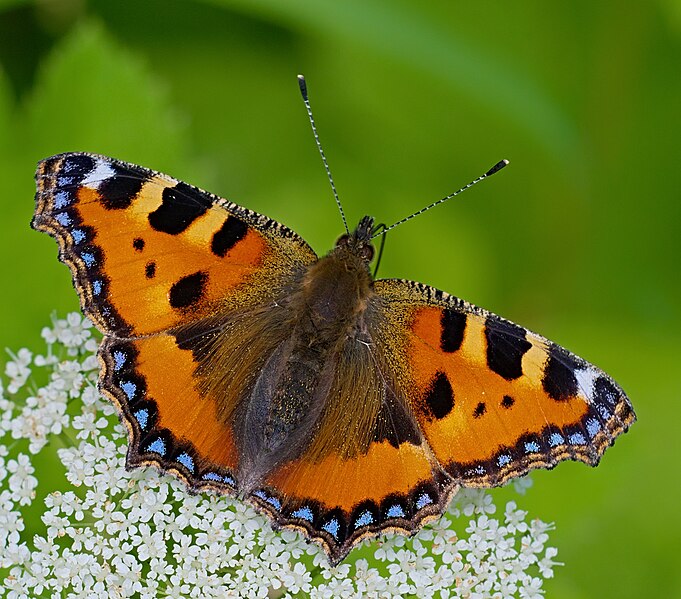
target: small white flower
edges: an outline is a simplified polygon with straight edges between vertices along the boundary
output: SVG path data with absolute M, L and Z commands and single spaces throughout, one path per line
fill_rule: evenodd
M 544 578 L 552 578 L 554 574 L 553 567 L 557 565 L 563 565 L 562 563 L 554 561 L 552 558 L 556 556 L 558 552 L 557 548 L 552 547 L 548 547 L 543 558 L 538 562 L 538 566 L 541 574 Z
M 100 409 L 101 399 L 98 391 L 94 385 L 90 385 L 85 387 L 81 396 L 82 403 L 87 407 L 94 406 Z
M 445 514 L 410 538 L 392 532 L 365 543 L 342 563 L 332 568 L 319 546 L 307 544 L 301 534 L 288 530 L 277 532 L 247 504 L 224 496 L 189 494 L 181 481 L 150 468 L 126 471 L 127 432 L 117 419 L 114 405 L 100 396 L 96 386 L 98 372 L 97 343 L 88 320 L 75 313 L 42 331 L 48 348 L 34 358 L 28 350 L 20 350 L 5 368 L 12 400 L 5 398 L 0 384 L 0 566 L 6 574 L 0 585 L 9 597 L 68 597 L 88 599 L 177 597 L 186 598 L 272 597 L 383 598 L 410 596 L 444 599 L 456 597 L 476 598 L 541 597 L 543 580 L 554 575 L 556 549 L 547 546 L 551 525 L 532 519 L 513 502 L 506 503 L 503 517 L 498 517 L 491 492 L 462 488 Z M 37 464 L 53 463 L 56 456 L 66 470 L 58 491 L 47 487 L 39 505 L 35 494 L 43 480 L 55 481 L 55 472 L 46 480 Z M 22 512 L 29 504 L 33 513 L 40 513 L 39 534 L 33 522 L 28 535 Z M 29 454 L 19 451 L 28 442 L 29 453 L 51 452 L 52 459 L 33 463 Z M 32 367 L 43 386 L 27 391 Z
M 533 484 L 533 479 L 527 475 L 519 478 L 512 479 L 511 483 L 514 489 L 518 494 L 523 495 L 531 488 Z
M 36 454 L 47 444 L 49 434 L 61 434 L 63 428 L 68 426 L 70 419 L 66 412 L 68 397 L 64 391 L 57 388 L 59 386 L 51 382 L 45 387 L 38 389 L 37 393 L 28 396 L 20 413 L 12 419 L 10 429 L 13 439 L 29 439 L 29 452 Z
M 10 380 L 7 390 L 11 395 L 15 394 L 23 387 L 31 373 L 32 353 L 28 349 L 22 348 L 16 355 L 8 351 L 13 360 L 6 362 L 5 374 Z
M 53 331 L 43 329 L 43 335 L 47 342 L 53 344 L 57 342 L 61 343 L 68 351 L 68 355 L 77 355 L 84 349 L 84 345 L 91 336 L 92 323 L 88 319 L 84 318 L 78 313 L 73 312 L 68 314 L 66 319 L 53 319 Z
M 12 422 L 14 415 L 15 403 L 4 397 L 4 391 L 1 380 L 0 382 L 0 438 L 9 431 L 12 429 Z M 0 451 L 0 455 L 7 455 L 7 451 L 6 446 L 0 444 Z
M 38 484 L 38 479 L 32 475 L 35 471 L 28 456 L 20 453 L 17 460 L 10 459 L 7 463 L 7 470 L 10 474 L 8 481 L 8 486 L 14 497 L 15 502 L 18 500 L 19 505 L 29 505 L 35 496 L 35 490 Z
M 308 593 L 311 585 L 312 577 L 305 567 L 302 563 L 296 563 L 293 568 L 281 574 L 281 580 L 287 591 L 293 594 L 304 593 Z
M 513 532 L 517 531 L 523 533 L 528 530 L 528 526 L 525 520 L 528 512 L 517 509 L 517 504 L 513 501 L 507 503 L 505 513 L 505 522 L 509 529 Z
M 82 373 L 82 368 L 81 363 L 75 360 L 68 360 L 57 363 L 55 371 L 52 377 L 54 384 L 57 389 L 64 390 L 71 399 L 79 396 L 85 379 Z
M 532 577 L 525 581 L 525 582 L 519 591 L 519 596 L 524 599 L 543 599 L 543 595 L 542 586 L 543 582 L 540 578 L 536 577 Z
M 348 599 L 357 597 L 353 582 L 349 579 L 345 578 L 332 578 L 329 582 L 320 584 L 318 586 L 311 589 L 310 597 L 314 599 Z M 390 597 L 390 594 L 386 594 L 385 597 Z
M 469 517 L 475 514 L 492 514 L 496 512 L 496 507 L 493 502 L 492 496 L 486 491 L 478 489 L 465 489 L 459 492 L 463 496 L 458 500 L 462 505 L 461 511 L 465 516 Z
M 25 529 L 25 524 L 20 512 L 12 509 L 7 504 L 0 506 L 0 547 L 5 547 L 19 544 L 20 540 L 20 533 Z M 9 565 L 1 565 L 5 562 L 0 556 L 0 567 L 6 568 Z M 0 552 L 1 557 L 3 552 Z

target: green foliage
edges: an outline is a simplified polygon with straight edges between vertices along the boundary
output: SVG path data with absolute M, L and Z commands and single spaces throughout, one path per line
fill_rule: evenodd
M 164 87 L 146 68 L 142 58 L 126 50 L 114 41 L 100 22 L 85 20 L 78 22 L 42 63 L 26 111 L 26 135 L 36 159 L 70 148 L 126 157 L 130 160 L 141 162 L 155 160 L 169 170 L 190 159 L 185 142 L 187 135 L 185 124 L 170 106 Z
M 594 472 L 576 463 L 536 476 L 529 511 L 557 524 L 554 540 L 566 565 L 546 587 L 549 598 L 672 596 L 681 594 L 675 549 L 681 530 L 675 460 L 681 453 L 676 403 L 681 387 L 676 377 L 681 327 L 681 207 L 677 183 L 681 52 L 678 1 L 645 2 L 497 3 L 330 0 L 90 1 L 0 1 L 0 181 L 2 276 L 0 346 L 21 347 L 54 308 L 63 313 L 77 305 L 66 268 L 57 262 L 55 242 L 30 230 L 35 162 L 51 154 L 72 150 L 101 152 L 168 172 L 278 219 L 300 232 L 321 253 L 328 249 L 341 228 L 297 92 L 295 74 L 305 72 L 321 135 L 350 221 L 368 213 L 389 224 L 471 180 L 500 158 L 510 158 L 510 167 L 462 197 L 395 230 L 388 238 L 380 275 L 410 278 L 433 284 L 541 332 L 609 371 L 629 392 L 640 419 Z
M 507 68 L 482 45 L 463 36 L 452 36 L 445 23 L 439 23 L 419 7 L 410 4 L 379 1 L 368 3 L 358 0 L 339 2 L 320 2 L 312 0 L 295 0 L 283 3 L 272 0 L 258 0 L 254 2 L 239 0 L 211 0 L 216 4 L 229 7 L 246 8 L 273 16 L 295 30 L 326 35 L 344 45 L 349 45 L 438 79 L 455 93 L 466 95 L 472 101 L 511 121 L 535 137 L 535 141 L 559 160 L 571 159 L 578 160 L 578 141 L 573 124 L 557 103 L 547 96 L 546 91 L 513 66 Z

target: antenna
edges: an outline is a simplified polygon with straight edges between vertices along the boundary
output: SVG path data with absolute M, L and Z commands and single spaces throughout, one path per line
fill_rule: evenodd
M 495 165 L 482 175 L 456 191 L 410 215 L 402 219 L 390 226 L 385 228 L 381 231 L 372 235 L 371 239 L 385 234 L 390 230 L 398 226 L 436 206 L 460 194 L 474 185 L 496 173 L 509 164 L 508 160 L 504 159 L 495 164 Z
M 301 93 L 307 112 L 316 144 L 318 148 L 321 158 L 329 180 L 333 193 L 335 199 L 342 218 L 346 233 L 349 233 L 347 222 L 338 194 L 318 135 L 309 100 L 306 81 L 304 77 L 301 73 L 298 77 L 298 81 Z

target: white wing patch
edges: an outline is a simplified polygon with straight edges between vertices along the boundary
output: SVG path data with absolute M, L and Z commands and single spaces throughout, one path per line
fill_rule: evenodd
M 595 392 L 595 383 L 601 374 L 596 369 L 592 368 L 584 368 L 574 370 L 574 375 L 578 383 L 580 394 L 588 403 L 592 402 Z
M 82 185 L 91 189 L 97 190 L 102 182 L 110 178 L 116 174 L 116 172 L 109 163 L 99 159 L 96 162 L 96 166 L 82 179 L 81 183 Z

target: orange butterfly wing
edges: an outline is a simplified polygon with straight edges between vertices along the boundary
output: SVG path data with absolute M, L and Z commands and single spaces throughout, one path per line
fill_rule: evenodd
M 57 238 L 61 259 L 70 267 L 83 310 L 106 336 L 98 352 L 102 366 L 100 389 L 115 402 L 129 431 L 128 467 L 149 464 L 174 472 L 193 488 L 213 487 L 231 493 L 238 456 L 231 428 L 220 415 L 221 406 L 196 384 L 197 357 L 187 332 L 194 326 L 206 334 L 215 316 L 223 326 L 228 314 L 244 314 L 273 300 L 294 275 L 317 258 L 311 248 L 291 230 L 263 216 L 160 173 L 98 155 L 74 153 L 50 157 L 37 166 L 36 211 L 32 226 Z
M 367 319 L 367 336 L 350 337 L 338 352 L 340 359 L 326 409 L 312 443 L 300 457 L 276 469 L 252 500 L 278 524 L 301 529 L 324 546 L 332 562 L 339 562 L 359 541 L 387 530 L 412 533 L 426 521 L 442 513 L 459 487 L 492 487 L 539 467 L 551 468 L 563 459 L 576 459 L 595 466 L 605 450 L 636 418 L 624 392 L 603 372 L 555 344 L 519 326 L 430 287 L 402 280 L 382 280 L 373 283 L 375 313 Z
M 389 367 L 379 361 L 374 345 L 350 336 L 338 353 L 338 359 L 324 414 L 310 444 L 301 456 L 275 469 L 255 495 L 254 502 L 280 525 L 299 529 L 322 544 L 332 563 L 338 563 L 362 539 L 375 536 L 386 530 L 411 534 L 428 520 L 442 513 L 458 488 L 442 469 L 425 442 L 407 405 L 397 396 Z
M 634 410 L 622 389 L 604 372 L 550 341 L 515 324 L 426 285 L 402 280 L 383 280 L 375 282 L 375 290 L 383 299 L 387 325 L 383 343 L 399 365 L 400 385 L 407 395 L 422 432 L 438 461 L 454 481 L 465 486 L 492 487 L 539 467 L 551 468 L 564 459 L 575 459 L 595 466 L 607 447 L 635 421 Z
M 275 295 L 282 281 L 317 257 L 310 247 L 295 233 L 270 219 L 160 173 L 101 156 L 86 154 L 63 154 L 40 162 L 37 173 L 36 211 L 32 226 L 55 237 L 60 246 L 60 257 L 71 269 L 83 310 L 104 333 L 126 338 L 153 334 L 216 312 L 235 309 L 245 305 L 262 304 Z
M 210 487 L 232 492 L 235 484 L 234 472 L 238 464 L 238 453 L 231 427 L 220 418 L 218 404 L 195 387 L 196 364 L 192 352 L 179 348 L 176 336 L 168 332 L 137 339 L 125 339 L 107 338 L 99 349 L 103 366 L 100 381 L 101 390 L 113 400 L 124 416 L 123 421 L 128 429 L 130 442 L 127 457 L 127 468 L 145 465 L 152 465 L 173 473 L 194 489 Z

